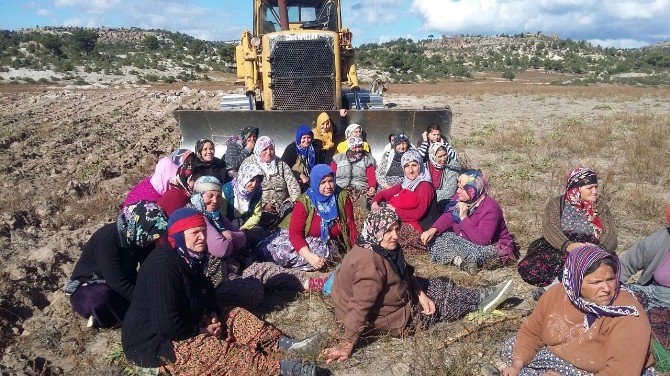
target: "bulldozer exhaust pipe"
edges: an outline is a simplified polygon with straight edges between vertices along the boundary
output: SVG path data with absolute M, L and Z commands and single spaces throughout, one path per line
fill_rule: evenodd
M 286 0 L 278 0 L 279 13 L 280 19 L 280 26 L 282 31 L 286 31 L 289 30 L 288 13 Z

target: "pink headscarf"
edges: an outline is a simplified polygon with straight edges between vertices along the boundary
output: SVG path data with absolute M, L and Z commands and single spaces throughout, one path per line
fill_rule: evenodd
M 168 188 L 170 180 L 176 175 L 179 166 L 173 163 L 171 156 L 166 156 L 158 161 L 156 165 L 154 173 L 150 179 L 151 184 L 153 187 L 159 194 L 164 195 Z

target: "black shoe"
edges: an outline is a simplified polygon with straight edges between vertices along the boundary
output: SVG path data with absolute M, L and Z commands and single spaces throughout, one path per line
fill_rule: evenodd
M 544 287 L 537 287 L 531 291 L 531 296 L 535 301 L 539 301 L 540 298 L 546 290 Z
M 282 360 L 280 364 L 280 375 L 285 376 L 316 376 L 318 368 L 315 364 L 307 362 L 303 363 L 292 361 L 286 360 Z

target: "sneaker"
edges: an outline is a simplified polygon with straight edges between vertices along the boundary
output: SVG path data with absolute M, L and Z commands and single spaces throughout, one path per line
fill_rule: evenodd
M 537 287 L 531 291 L 531 297 L 532 297 L 534 301 L 539 301 L 540 298 L 546 290 L 544 287 Z
M 479 308 L 482 312 L 487 313 L 491 312 L 498 307 L 501 303 L 505 301 L 511 292 L 513 287 L 513 283 L 512 279 L 502 283 L 495 286 L 495 288 L 483 289 L 481 293 L 481 298 Z
M 95 328 L 97 327 L 97 323 L 94 317 L 93 316 L 89 316 L 86 326 L 88 328 Z
M 314 354 L 318 352 L 321 345 L 327 337 L 327 333 L 323 332 L 320 332 L 303 339 L 294 341 L 285 351 L 288 355 L 289 352 L 292 355 L 301 355 L 305 356 Z
M 322 292 L 325 284 L 329 277 L 330 276 L 325 276 L 327 277 L 319 278 L 317 277 L 313 278 L 309 278 L 307 283 L 308 287 L 307 289 L 308 291 L 317 292 Z

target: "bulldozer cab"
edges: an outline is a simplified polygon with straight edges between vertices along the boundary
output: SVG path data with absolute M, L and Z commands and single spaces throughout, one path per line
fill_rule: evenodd
M 341 22 L 339 1 L 333 0 L 285 0 L 286 4 L 289 30 L 309 29 L 314 30 L 326 30 L 337 32 L 341 29 Z M 281 2 L 277 0 L 255 0 L 256 5 L 254 9 L 254 35 L 261 35 L 281 31 Z

